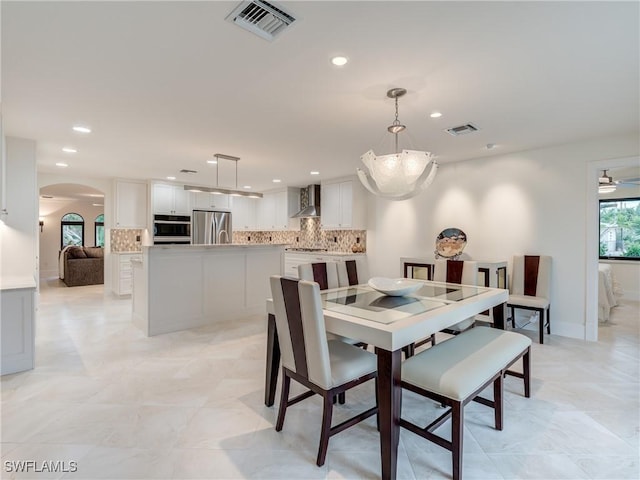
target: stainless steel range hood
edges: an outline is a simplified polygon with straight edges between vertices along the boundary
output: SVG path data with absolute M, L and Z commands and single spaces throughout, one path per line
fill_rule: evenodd
M 302 209 L 290 218 L 316 218 L 320 217 L 320 185 L 310 185 L 304 190 L 306 193 L 306 200 L 305 195 L 301 195 L 301 203 Z

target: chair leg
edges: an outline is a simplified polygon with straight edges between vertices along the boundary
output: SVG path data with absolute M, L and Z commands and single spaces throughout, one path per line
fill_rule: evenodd
M 403 349 L 402 350 L 405 355 L 405 359 L 407 359 L 411 357 L 415 354 L 415 344 L 413 343 L 401 348 Z
M 333 403 L 331 399 L 334 396 L 327 393 L 323 396 L 324 400 L 323 417 L 322 421 L 321 434 L 317 462 L 317 466 L 322 466 L 325 462 L 330 434 L 333 407 Z
M 345 404 L 346 400 L 346 394 L 347 393 L 343 392 L 339 394 L 338 395 L 338 400 L 339 404 Z
M 276 426 L 276 431 L 281 431 L 283 427 L 286 411 L 288 404 L 288 399 L 291 379 L 283 369 L 282 376 L 282 387 L 281 394 L 280 403 L 277 421 Z
M 511 314 L 511 318 L 512 328 L 516 329 L 515 328 L 515 309 L 512 305 L 510 308 Z
M 547 309 L 547 333 L 550 334 L 551 334 L 550 329 L 550 305 Z
M 461 402 L 454 401 L 452 407 L 452 456 L 453 476 L 453 480 L 460 480 L 462 473 L 463 433 L 464 417 L 463 406 Z
M 530 351 L 528 350 L 523 357 L 523 370 L 524 390 L 526 398 L 530 398 Z
M 536 311 L 538 311 L 540 316 L 539 321 L 540 325 L 539 326 L 539 343 L 542 344 L 544 343 L 544 335 L 545 313 L 544 309 L 540 309 Z
M 493 383 L 494 406 L 494 410 L 495 428 L 500 431 L 503 430 L 503 376 L 504 375 L 500 374 Z
M 378 377 L 376 376 L 374 380 L 375 396 L 375 403 L 376 407 L 379 407 L 378 388 Z M 376 423 L 377 431 L 380 432 L 380 414 L 379 409 L 376 415 Z
M 431 335 L 431 340 L 432 346 L 435 346 L 436 344 L 436 335 L 435 333 Z

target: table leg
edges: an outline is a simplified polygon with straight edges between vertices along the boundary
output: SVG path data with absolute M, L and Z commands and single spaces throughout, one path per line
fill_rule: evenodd
M 376 348 L 378 369 L 378 393 L 382 473 L 382 480 L 395 480 L 397 472 L 397 454 L 400 430 L 399 422 L 401 411 L 402 394 L 401 385 L 401 349 L 392 351 Z
M 505 328 L 504 313 L 505 305 L 506 304 L 502 303 L 493 307 L 493 315 L 494 327 L 504 330 Z
M 269 407 L 274 404 L 280 359 L 280 350 L 278 340 L 278 336 L 274 314 L 268 314 L 268 320 L 266 363 L 265 394 L 265 405 Z

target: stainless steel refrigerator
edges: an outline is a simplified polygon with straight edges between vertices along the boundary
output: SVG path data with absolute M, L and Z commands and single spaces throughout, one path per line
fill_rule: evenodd
M 193 210 L 191 220 L 191 244 L 225 244 L 232 243 L 232 225 L 231 212 L 217 211 Z

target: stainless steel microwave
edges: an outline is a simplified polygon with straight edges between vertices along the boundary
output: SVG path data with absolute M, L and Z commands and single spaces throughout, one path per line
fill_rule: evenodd
M 191 244 L 191 220 L 190 216 L 172 215 L 154 215 L 154 244 Z

